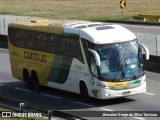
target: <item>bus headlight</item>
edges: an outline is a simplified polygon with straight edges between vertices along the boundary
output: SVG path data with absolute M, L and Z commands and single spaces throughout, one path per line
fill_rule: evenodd
M 101 82 L 100 85 L 101 88 L 107 88 L 105 89 L 109 88 L 107 84 L 103 82 Z
M 146 81 L 146 76 L 142 76 L 144 77 L 141 77 L 141 82 L 140 83 L 141 85 L 145 83 Z
M 147 81 L 145 79 L 140 82 L 141 85 L 145 83 Z
M 113 87 L 107 85 L 106 83 L 102 82 L 101 84 L 100 82 L 100 87 L 103 88 L 108 89 L 112 89 Z

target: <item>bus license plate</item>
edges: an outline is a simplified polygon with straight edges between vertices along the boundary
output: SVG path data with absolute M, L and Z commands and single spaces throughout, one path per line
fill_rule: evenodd
M 122 95 L 126 95 L 130 94 L 130 91 L 126 91 L 122 93 Z

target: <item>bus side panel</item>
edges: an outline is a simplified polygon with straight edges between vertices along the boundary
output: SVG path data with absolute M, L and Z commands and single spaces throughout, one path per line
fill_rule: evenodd
M 72 62 L 72 58 L 58 55 L 55 55 L 52 65 L 51 70 L 47 79 L 49 81 L 58 83 L 62 84 L 65 83 L 68 77 L 69 71 L 70 71 L 70 67 Z
M 70 80 L 70 75 L 69 75 L 71 71 L 70 70 L 72 63 L 73 58 L 59 55 L 55 55 L 55 59 L 54 57 L 51 70 L 47 79 L 49 81 L 47 85 L 47 86 L 59 89 L 73 92 L 73 88 L 71 78 Z
M 23 70 L 26 69 L 27 69 L 31 77 L 31 71 L 33 70 L 37 73 L 39 80 L 40 85 L 46 85 L 48 83 L 47 78 L 49 74 L 51 69 L 52 63 L 53 60 L 55 55 L 53 54 L 45 53 L 31 50 L 20 48 L 14 47 L 13 45 L 9 44 L 10 55 L 10 59 L 12 68 L 12 75 L 16 78 L 23 80 Z M 45 56 L 46 60 L 43 57 L 43 60 L 40 56 L 42 55 Z M 37 56 L 34 56 L 35 55 Z
M 23 54 L 22 56 L 23 52 L 21 50 L 15 47 L 9 43 L 8 45 L 9 47 L 10 58 L 11 66 L 12 73 L 13 77 L 14 77 L 20 80 L 23 80 L 23 73 L 22 70 L 23 72 L 22 68 L 25 68 L 26 64 L 24 61 Z
M 85 69 L 84 64 L 83 64 L 78 60 L 74 58 L 70 59 L 72 58 L 66 58 L 61 56 L 57 56 L 53 61 L 52 70 L 51 70 L 49 75 L 48 78 L 49 82 L 48 82 L 47 86 L 55 88 L 72 92 L 77 93 L 79 93 L 79 83 L 82 78 L 85 79 Z
M 87 80 L 87 76 L 86 75 L 87 71 L 86 67 L 83 63 L 78 60 L 74 58 L 73 59 L 69 75 L 70 85 L 71 88 L 72 86 L 72 92 L 77 93 L 79 94 L 80 92 L 79 85 L 80 81 L 84 81 Z

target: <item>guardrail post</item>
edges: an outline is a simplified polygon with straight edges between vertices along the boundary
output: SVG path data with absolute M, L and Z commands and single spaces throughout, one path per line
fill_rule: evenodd
M 147 22 L 147 18 L 144 18 L 144 22 Z
M 53 110 L 48 110 L 48 120 L 51 120 L 51 116 L 53 112 Z
M 160 19 L 156 19 L 158 23 L 159 21 L 160 23 Z
M 26 105 L 26 103 L 21 103 L 19 104 L 20 108 L 20 112 L 22 113 L 24 108 Z
M 3 33 L 4 32 L 3 34 L 5 34 L 6 30 L 5 29 L 6 25 L 5 27 L 6 22 L 4 17 L 3 19 L 4 26 L 3 30 L 4 29 Z

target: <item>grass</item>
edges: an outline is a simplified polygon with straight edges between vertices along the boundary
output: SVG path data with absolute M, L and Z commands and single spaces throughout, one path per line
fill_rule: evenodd
M 3 108 L 0 107 L 0 112 L 5 111 L 12 111 L 4 108 Z
M 127 7 L 128 8 L 124 9 L 124 14 L 122 17 L 122 9 L 120 9 L 120 0 L 22 0 L 1 0 L 0 3 L 0 14 L 3 15 L 11 15 L 30 16 L 34 16 L 47 18 L 56 19 L 73 19 L 94 20 L 102 20 L 102 21 L 110 19 L 119 20 L 130 20 L 132 21 L 137 20 L 132 17 L 134 16 L 138 16 L 138 14 L 143 13 L 149 13 L 160 14 L 160 8 L 159 10 L 160 0 L 126 0 L 127 6 Z

